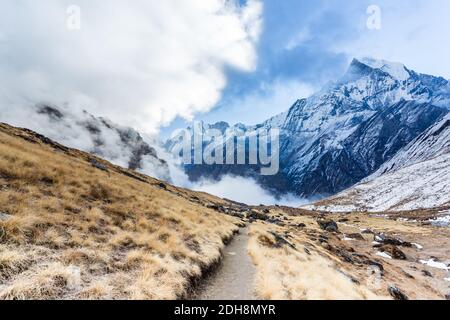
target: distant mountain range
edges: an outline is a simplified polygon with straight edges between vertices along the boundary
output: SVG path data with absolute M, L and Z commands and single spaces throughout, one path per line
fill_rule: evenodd
M 447 159 L 450 149 L 450 82 L 444 78 L 421 74 L 411 70 L 399 63 L 370 59 L 354 59 L 345 74 L 335 82 L 329 84 L 310 97 L 296 101 L 287 111 L 255 126 L 240 124 L 232 126 L 225 122 L 210 124 L 202 123 L 200 130 L 216 129 L 225 134 L 244 130 L 267 129 L 280 129 L 280 170 L 275 176 L 261 176 L 260 165 L 224 165 L 188 164 L 183 167 L 192 182 L 206 177 L 216 181 L 227 174 L 253 178 L 263 187 L 277 195 L 290 193 L 309 198 L 322 198 L 335 195 L 333 202 L 339 210 L 347 208 L 341 200 L 349 198 L 349 191 L 352 195 L 352 208 L 365 210 L 427 207 L 447 204 L 447 196 L 440 196 L 442 192 L 449 194 L 447 168 L 449 163 Z M 166 151 L 172 152 L 179 148 L 180 140 L 170 139 L 164 143 L 165 150 L 160 150 L 158 141 L 139 133 L 135 130 L 115 124 L 104 118 L 96 117 L 90 114 L 48 104 L 40 104 L 20 112 L 22 116 L 10 119 L 4 114 L 0 119 L 17 126 L 25 126 L 63 144 L 95 154 L 121 166 L 136 170 L 169 182 L 171 177 Z M 391 188 L 398 184 L 409 189 L 395 198 L 386 197 L 385 192 L 396 192 Z M 431 179 L 433 174 L 433 181 L 427 184 L 431 189 L 415 189 L 425 179 Z M 370 198 L 357 198 L 355 194 L 366 195 Z M 205 142 L 205 147 L 217 142 Z M 369 187 L 378 191 L 368 192 Z
M 428 129 L 442 120 L 450 111 L 450 82 L 443 78 L 418 73 L 407 68 L 403 64 L 371 59 L 354 59 L 345 74 L 339 79 L 308 98 L 297 100 L 288 111 L 252 127 L 239 124 L 234 126 L 221 122 L 211 125 L 203 124 L 202 129 L 216 128 L 222 131 L 243 129 L 248 130 L 260 128 L 269 129 L 273 128 L 280 129 L 280 172 L 274 176 L 260 176 L 258 165 L 185 165 L 185 170 L 192 181 L 203 178 L 218 179 L 223 176 L 229 174 L 254 178 L 264 187 L 278 194 L 289 192 L 306 197 L 333 195 L 350 187 L 373 174 L 393 161 L 399 162 L 391 165 L 400 167 L 405 160 L 398 153 L 407 145 L 412 150 L 410 143 L 425 133 Z M 176 150 L 178 141 L 169 139 L 165 145 L 168 151 Z

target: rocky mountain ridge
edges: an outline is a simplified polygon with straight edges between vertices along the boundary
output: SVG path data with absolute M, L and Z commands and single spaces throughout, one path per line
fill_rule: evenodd
M 354 59 L 345 74 L 339 79 L 308 98 L 297 100 L 289 110 L 255 126 L 247 126 L 240 124 L 232 126 L 222 122 L 212 125 L 202 124 L 202 128 L 220 127 L 224 131 L 231 130 L 280 129 L 280 172 L 273 176 L 259 176 L 259 165 L 186 165 L 185 169 L 191 180 L 206 178 L 218 179 L 229 174 L 254 178 L 264 187 L 278 194 L 289 192 L 305 197 L 312 197 L 333 195 L 357 183 L 375 172 L 386 162 L 393 158 L 396 153 L 434 124 L 438 122 L 450 111 L 450 84 L 445 78 L 421 74 L 407 68 L 403 64 L 371 59 Z M 169 151 L 177 150 L 177 141 L 168 140 L 166 146 Z

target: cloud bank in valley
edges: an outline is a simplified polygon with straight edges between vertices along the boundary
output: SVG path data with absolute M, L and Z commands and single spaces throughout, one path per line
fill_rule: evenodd
M 239 202 L 245 203 L 249 205 L 257 205 L 261 204 L 266 205 L 274 205 L 274 204 L 290 206 L 294 207 L 303 205 L 309 202 L 307 199 L 302 199 L 292 195 L 285 195 L 279 199 L 268 191 L 262 188 L 257 182 L 250 178 L 234 176 L 228 176 L 221 177 L 221 181 L 214 181 L 204 180 L 190 186 L 193 190 L 206 192 L 220 197 L 230 199 Z
M 208 111 L 220 100 L 221 94 L 227 82 L 225 70 L 231 68 L 243 71 L 252 71 L 256 66 L 257 57 L 255 47 L 260 35 L 262 24 L 261 18 L 262 4 L 257 0 L 249 0 L 243 6 L 234 1 L 210 0 L 196 0 L 134 1 L 132 5 L 126 2 L 117 0 L 101 2 L 83 0 L 67 1 L 50 0 L 43 2 L 27 0 L 3 2 L 0 17 L 0 77 L 2 84 L 0 91 L 0 113 L 9 110 L 10 121 L 15 119 L 12 110 L 22 109 L 39 102 L 47 102 L 74 109 L 84 109 L 97 116 L 104 116 L 120 124 L 135 127 L 148 133 L 155 133 L 161 125 L 168 123 L 178 116 L 190 118 L 196 113 Z M 71 5 L 79 6 L 81 15 L 81 30 L 71 30 L 67 28 L 67 8 Z

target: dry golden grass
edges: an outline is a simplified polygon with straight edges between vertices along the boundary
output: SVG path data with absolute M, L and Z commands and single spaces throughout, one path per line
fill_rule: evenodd
M 0 125 L 0 212 L 10 218 L 0 220 L 0 299 L 174 299 L 185 295 L 189 289 L 190 280 L 201 275 L 202 269 L 216 262 L 219 258 L 224 239 L 230 238 L 237 228 L 235 219 L 206 208 L 203 204 L 213 201 L 220 204 L 221 200 L 205 194 L 191 192 L 168 185 L 162 188 L 157 180 L 114 166 L 99 159 L 95 159 L 107 166 L 109 171 L 103 171 L 92 166 L 89 161 L 94 157 L 76 150 L 61 148 L 57 145 L 43 143 L 31 133 L 4 125 Z
M 335 233 L 322 230 L 316 220 L 321 215 L 316 212 L 299 209 L 280 207 L 271 207 L 269 216 L 279 219 L 279 225 L 260 221 L 251 225 L 248 250 L 256 266 L 256 291 L 262 299 L 391 299 L 388 288 L 397 287 L 410 299 L 443 299 L 448 291 L 448 282 L 444 281 L 446 271 L 425 267 L 420 263 L 421 259 L 427 260 L 432 257 L 439 261 L 448 263 L 450 249 L 448 245 L 449 229 L 423 225 L 420 221 L 414 222 L 398 221 L 361 213 L 347 214 L 327 214 L 327 218 L 337 221 L 339 232 Z M 374 245 L 375 234 L 361 232 L 369 229 L 376 233 L 381 233 L 413 243 L 419 243 L 423 248 L 402 246 L 398 248 L 406 255 L 407 260 L 387 259 L 376 255 L 381 250 Z M 430 271 L 432 277 L 425 275 L 422 270 Z M 362 238 L 352 240 L 352 235 L 358 235 Z
M 278 247 L 274 236 L 267 231 L 275 229 L 261 223 L 252 225 L 248 250 L 257 268 L 256 283 L 256 290 L 259 296 L 264 299 L 279 300 L 334 300 L 377 299 L 382 298 L 363 285 L 354 283 L 349 276 L 342 272 L 332 259 L 325 257 L 309 247 L 294 239 L 292 243 L 296 245 L 295 249 L 288 246 Z M 306 249 L 311 254 L 306 253 Z

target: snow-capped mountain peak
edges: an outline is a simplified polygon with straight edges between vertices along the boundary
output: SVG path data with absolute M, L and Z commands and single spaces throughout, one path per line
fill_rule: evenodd
M 411 76 L 410 71 L 406 68 L 404 64 L 396 62 L 392 62 L 384 60 L 380 60 L 366 57 L 361 59 L 357 61 L 373 69 L 378 69 L 382 71 L 387 73 L 397 80 L 401 81 L 405 81 Z
M 378 170 L 383 163 L 390 160 L 398 151 L 446 115 L 450 108 L 450 85 L 444 78 L 414 72 L 400 63 L 365 58 L 360 60 L 354 59 L 343 76 L 308 98 L 297 100 L 288 111 L 253 127 L 269 129 L 274 128 L 280 130 L 280 171 L 277 176 L 260 179 L 261 184 L 270 189 L 280 192 L 293 192 L 303 196 L 313 196 L 335 194 L 353 185 Z M 236 167 L 198 165 L 194 167 L 187 167 L 186 171 L 191 179 L 195 180 L 204 177 L 216 178 L 226 174 L 254 176 L 254 168 L 242 166 Z M 174 146 L 177 141 L 168 141 L 167 146 Z

